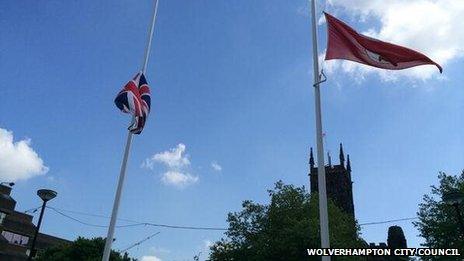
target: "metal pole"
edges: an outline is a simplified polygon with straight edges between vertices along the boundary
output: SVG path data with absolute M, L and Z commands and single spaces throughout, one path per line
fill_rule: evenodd
M 319 81 L 320 83 L 318 56 L 317 35 L 316 6 L 316 0 L 311 0 L 312 33 L 313 59 L 313 68 L 315 104 L 316 131 L 317 147 L 318 184 L 319 200 L 320 233 L 321 239 L 321 248 L 330 248 L 330 246 L 328 216 L 327 201 L 326 184 L 323 147 L 322 125 L 320 88 Z M 322 261 L 330 261 L 330 256 L 323 256 Z
M 113 207 L 110 223 L 106 239 L 104 251 L 102 258 L 102 261 L 108 261 L 110 256 L 111 251 L 111 247 L 113 240 L 116 221 L 124 182 L 126 172 L 126 168 L 130 150 L 133 136 L 133 135 L 129 130 L 128 134 L 125 149 L 119 177 L 117 189 L 114 202 Z M 147 45 L 145 51 L 142 69 L 142 72 L 145 73 L 148 64 L 155 23 L 159 0 L 155 0 L 155 4 L 154 6 L 152 20 L 149 31 Z
M 131 145 L 133 134 L 130 132 L 128 132 L 127 140 L 120 172 L 117 189 L 114 202 L 113 207 L 110 224 L 107 235 L 106 239 L 104 252 L 103 254 L 102 261 L 108 261 L 110 256 L 112 242 L 113 242 L 114 233 L 117 216 L 118 211 L 120 202 L 124 180 L 125 178 L 127 162 Z
M 142 68 L 142 72 L 145 74 L 149 59 L 149 55 L 150 53 L 153 35 L 155 25 L 158 6 L 159 0 L 155 0 L 155 4 L 153 12 L 152 21 L 149 31 L 148 39 L 147 44 L 145 51 L 144 58 L 144 62 Z
M 34 250 L 36 242 L 36 241 L 38 234 L 42 221 L 45 208 L 46 204 L 46 202 L 44 199 L 42 206 L 38 222 L 34 236 L 32 241 L 29 255 L 28 259 L 29 261 L 33 259 L 32 258 L 34 254 Z

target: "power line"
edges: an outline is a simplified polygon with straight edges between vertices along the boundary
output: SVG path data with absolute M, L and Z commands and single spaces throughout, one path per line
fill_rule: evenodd
M 159 232 L 155 232 L 157 233 L 154 233 L 147 237 L 131 245 L 123 250 L 121 250 L 122 253 L 127 251 L 132 248 L 139 245 L 144 242 L 161 233 Z
M 143 223 L 146 225 L 150 226 L 168 228 L 175 229 L 194 230 L 199 230 L 218 231 L 225 231 L 229 230 L 227 228 L 209 227 L 202 227 L 186 226 L 168 225 L 164 224 L 148 223 Z
M 389 223 L 401 221 L 404 221 L 418 219 L 418 217 L 409 217 L 411 218 L 406 218 L 390 220 L 376 222 L 372 222 L 359 224 L 361 226 L 373 225 Z
M 142 222 L 134 220 L 128 219 L 118 218 L 118 220 L 123 221 L 130 222 L 134 224 L 120 225 L 116 227 L 124 227 L 147 226 L 160 227 L 174 229 L 197 230 L 227 231 L 227 228 L 209 227 L 184 226 L 171 225 L 165 224 L 160 224 L 148 222 Z M 49 208 L 53 210 L 59 214 L 67 218 L 75 221 L 84 225 L 103 228 L 107 228 L 107 225 L 102 225 L 92 224 L 78 219 L 69 215 L 62 213 L 65 212 L 72 213 L 85 216 L 104 218 L 108 219 L 109 217 L 104 215 L 88 213 L 78 211 L 61 209 L 56 208 L 47 206 Z M 410 217 L 408 218 L 394 219 L 390 220 L 370 222 L 362 223 L 358 225 L 360 226 L 377 225 L 395 222 L 413 220 L 419 217 Z M 39 207 L 35 209 L 30 209 L 36 211 Z
M 48 208 L 63 216 L 67 218 L 75 221 L 81 224 L 89 226 L 102 228 L 106 228 L 109 226 L 105 225 L 101 225 L 93 224 L 86 222 L 82 221 L 78 219 L 63 213 L 55 208 L 51 207 L 46 207 Z M 120 225 L 115 227 L 128 227 L 144 225 L 143 223 L 138 223 L 134 224 L 126 225 Z
M 67 210 L 59 208 L 53 207 L 56 210 L 58 210 L 62 212 L 66 212 L 80 215 L 87 216 L 102 218 L 108 219 L 111 217 L 103 215 L 99 214 L 95 214 L 83 212 L 71 210 Z M 123 221 L 135 223 L 141 223 L 141 222 L 133 220 L 121 218 L 118 218 L 118 220 Z M 47 206 L 47 208 L 53 208 L 48 206 Z
M 160 224 L 148 222 L 142 222 L 126 219 L 120 219 L 118 220 L 127 221 L 135 224 L 124 225 L 120 225 L 116 227 L 122 227 L 143 226 L 141 225 L 148 226 L 159 227 L 175 229 L 196 230 L 205 230 L 220 231 L 224 231 L 229 230 L 225 228 L 211 227 L 184 226 L 172 225 L 164 224 Z M 77 222 L 81 224 L 94 227 L 107 228 L 107 225 L 102 225 L 92 224 L 78 219 L 69 215 L 62 213 L 65 212 L 72 212 L 90 216 L 108 218 L 110 218 L 106 216 L 93 214 L 74 211 L 68 210 L 59 209 L 52 207 L 46 207 L 51 209 L 57 213 L 67 218 Z
M 40 206 L 38 206 L 38 207 L 25 210 L 24 213 L 26 213 L 26 214 L 30 212 L 32 214 L 36 212 L 38 212 L 36 211 L 42 207 Z

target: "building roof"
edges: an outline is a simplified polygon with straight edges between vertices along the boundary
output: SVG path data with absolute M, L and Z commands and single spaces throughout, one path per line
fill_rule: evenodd
M 26 252 L 29 248 L 36 230 L 36 227 L 33 222 L 33 216 L 25 213 L 19 212 L 15 210 L 16 202 L 10 195 L 11 191 L 11 188 L 4 185 L 0 185 L 0 211 L 7 214 L 0 226 L 0 256 L 0 260 L 12 260 L 15 256 L 24 258 L 26 256 Z M 50 235 L 39 233 L 37 237 L 36 245 L 35 249 L 44 249 L 56 245 L 70 243 L 68 240 Z M 23 236 L 28 237 L 27 245 L 14 244 L 8 242 L 8 241 L 1 233 L 1 232 L 6 231 Z M 20 259 L 13 259 L 18 260 Z

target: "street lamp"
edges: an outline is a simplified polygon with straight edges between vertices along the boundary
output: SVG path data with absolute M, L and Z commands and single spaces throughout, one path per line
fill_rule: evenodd
M 11 187 L 15 185 L 15 183 L 13 182 L 1 182 L 0 184 L 3 185 L 7 185 Z
M 52 190 L 45 189 L 41 189 L 37 191 L 37 194 L 43 201 L 38 223 L 32 242 L 29 255 L 28 260 L 32 260 L 32 258 L 34 255 L 34 249 L 37 237 L 41 224 L 45 208 L 47 201 L 51 200 L 57 196 L 57 192 L 56 192 Z
M 458 222 L 460 226 L 460 229 L 463 237 L 464 239 L 464 224 L 462 216 L 460 210 L 459 206 L 464 202 L 464 193 L 463 193 L 459 191 L 453 191 L 445 193 L 444 193 L 443 197 L 443 201 L 448 204 L 454 206 L 456 210 Z

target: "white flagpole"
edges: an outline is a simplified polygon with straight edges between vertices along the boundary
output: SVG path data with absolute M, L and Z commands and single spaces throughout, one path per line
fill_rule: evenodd
M 324 161 L 322 126 L 320 87 L 320 77 L 318 57 L 317 34 L 316 4 L 316 0 L 311 0 L 312 31 L 313 60 L 314 78 L 315 111 L 316 121 L 317 154 L 318 177 L 319 207 L 320 226 L 321 248 L 330 248 L 330 246 L 328 216 L 327 202 L 326 183 L 326 179 Z M 322 261 L 330 261 L 330 256 L 323 256 Z
M 132 141 L 133 135 L 129 130 L 128 134 L 122 163 L 119 177 L 118 184 L 113 206 L 110 224 L 108 229 L 102 261 L 108 261 L 110 256 L 112 243 L 114 237 L 114 233 L 117 217 L 123 187 L 126 171 L 127 163 Z M 142 72 L 145 74 L 149 58 L 155 23 L 159 0 L 155 0 L 151 25 L 149 31 L 147 45 L 145 51 L 142 69 Z

